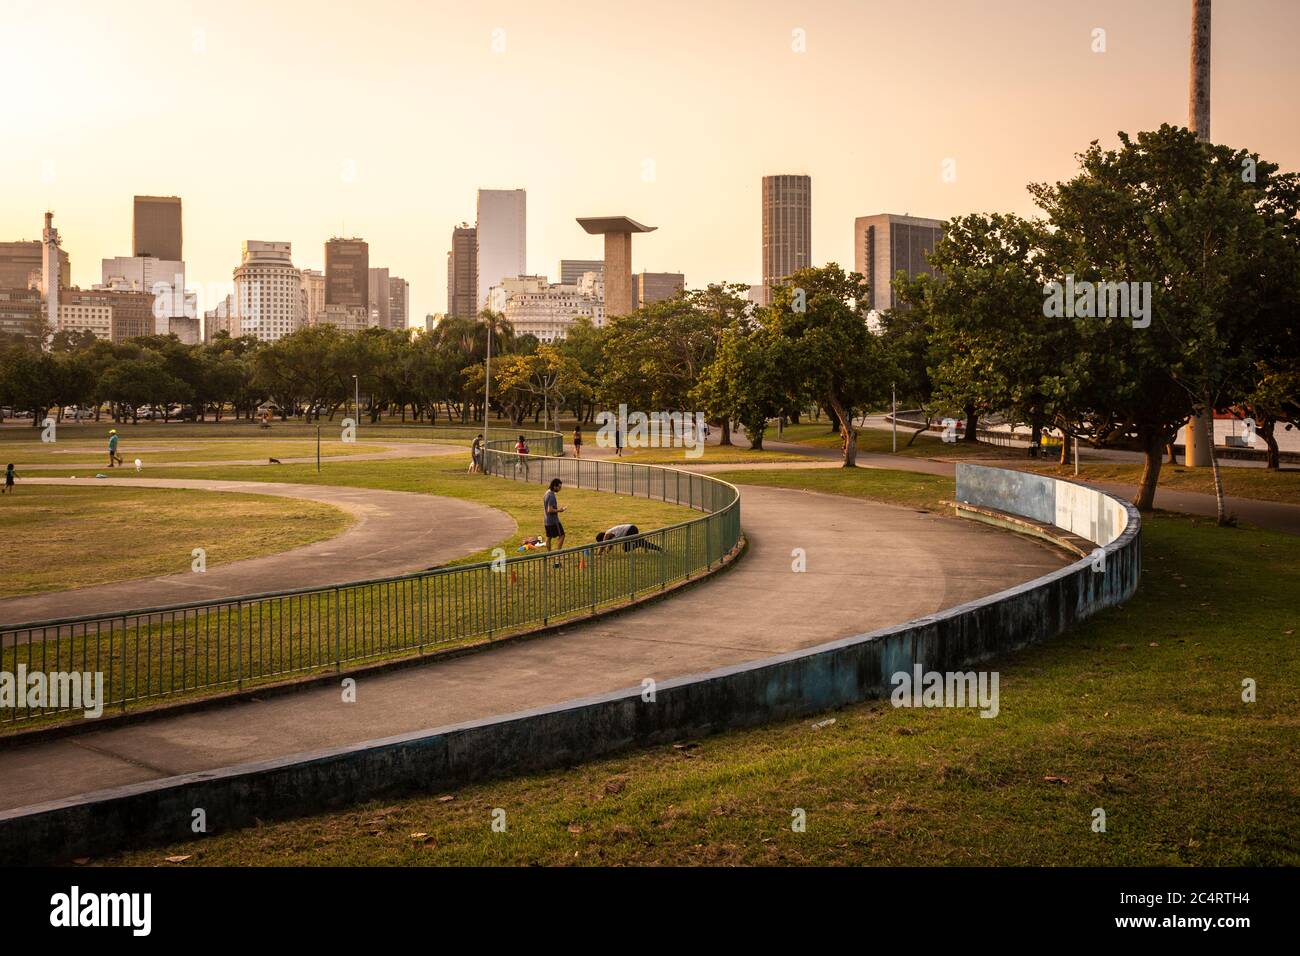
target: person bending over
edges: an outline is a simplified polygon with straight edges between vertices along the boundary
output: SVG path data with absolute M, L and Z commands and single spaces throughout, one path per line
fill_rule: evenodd
M 639 530 L 635 524 L 626 523 L 615 526 L 605 531 L 598 532 L 596 536 L 596 542 L 606 544 L 598 551 L 603 551 L 613 546 L 610 542 L 616 539 L 633 537 L 639 534 Z M 642 549 L 662 552 L 662 548 L 643 538 L 633 541 L 623 541 L 623 548 L 625 552 L 634 549 Z

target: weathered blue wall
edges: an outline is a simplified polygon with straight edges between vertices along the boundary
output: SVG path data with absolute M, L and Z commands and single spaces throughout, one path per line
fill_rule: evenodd
M 1107 546 L 1104 572 L 1087 558 L 1026 584 L 918 620 L 791 653 L 660 683 L 653 703 L 642 702 L 640 687 L 536 710 L 333 749 L 114 789 L 44 805 L 0 813 L 0 861 L 15 863 L 46 862 L 189 838 L 192 809 L 204 807 L 212 833 L 255 822 L 337 808 L 388 794 L 444 790 L 489 777 L 568 765 L 623 749 L 818 712 L 889 693 L 889 676 L 919 663 L 925 670 L 952 671 L 1055 635 L 1096 612 L 1126 600 L 1137 589 L 1140 572 L 1140 522 L 1134 508 L 1107 497 L 1123 513 L 1125 528 Z M 978 488 L 981 504 L 1001 510 L 1040 509 L 1050 489 L 982 468 L 965 474 L 968 494 Z

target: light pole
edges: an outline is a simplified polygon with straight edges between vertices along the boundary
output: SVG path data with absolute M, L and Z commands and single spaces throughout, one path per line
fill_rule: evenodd
M 354 420 L 359 423 L 360 414 L 359 411 L 359 388 L 358 375 L 354 374 L 352 376 L 354 383 Z
M 897 416 L 896 385 L 891 383 L 891 419 L 892 429 L 893 453 L 897 453 Z
M 488 445 L 489 437 L 490 382 L 490 371 L 492 336 L 492 321 L 490 316 L 484 316 L 487 329 L 487 341 L 485 371 L 484 436 L 484 446 Z

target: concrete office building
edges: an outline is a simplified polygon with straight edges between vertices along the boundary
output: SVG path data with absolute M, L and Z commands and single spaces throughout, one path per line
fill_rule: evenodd
M 368 328 L 370 320 L 369 310 L 366 306 L 331 304 L 327 304 L 323 310 L 318 314 L 315 325 L 332 325 L 345 332 L 356 332 Z
M 168 334 L 168 317 L 193 315 L 195 307 L 185 292 L 185 263 L 178 260 L 164 260 L 153 257 L 116 257 L 101 260 L 101 283 L 94 286 L 95 290 L 129 291 L 147 293 L 155 299 L 154 311 L 155 323 L 153 333 Z
M 182 217 L 181 198 L 175 197 L 135 196 L 133 222 L 133 257 L 151 257 L 164 260 L 183 260 L 182 245 Z
M 524 189 L 504 190 L 479 189 L 477 196 L 477 287 L 476 310 L 486 304 L 490 288 L 505 279 L 526 275 L 526 194 Z
M 593 272 L 603 275 L 604 264 L 603 260 L 561 259 L 559 265 L 560 283 L 567 285 L 577 285 L 583 275 L 588 272 Z
M 314 325 L 318 316 L 325 306 L 326 286 L 325 275 L 322 271 L 304 268 L 300 270 L 301 291 L 302 297 L 300 315 L 301 325 Z
M 43 270 L 43 243 L 40 239 L 31 241 L 0 242 L 0 289 L 22 290 L 40 287 Z M 58 253 L 60 282 L 65 289 L 70 286 L 70 261 L 66 252 L 61 247 Z
M 474 318 L 478 313 L 477 229 L 463 223 L 453 229 L 452 243 L 447 262 L 447 315 L 458 318 Z
M 233 294 L 227 294 L 225 298 L 212 309 L 204 312 L 203 323 L 203 337 L 205 342 L 210 342 L 221 332 L 230 333 L 230 317 L 233 311 Z M 323 274 L 315 273 L 321 275 L 323 283 Z M 323 284 L 321 295 L 323 296 Z
M 389 313 L 390 321 L 389 328 L 401 330 L 407 329 L 409 320 L 409 282 L 402 277 L 392 276 L 389 280 Z
M 796 174 L 782 174 L 762 177 L 762 279 L 764 304 L 770 302 L 772 285 L 780 285 L 787 276 L 812 264 L 811 251 L 811 176 Z
M 297 330 L 301 324 L 301 273 L 292 265 L 291 243 L 247 240 L 242 245 L 241 265 L 234 270 L 234 313 L 231 319 L 231 333 L 236 336 L 251 335 L 262 341 L 275 341 Z
M 605 311 L 603 303 L 577 285 L 550 284 L 545 276 L 528 276 L 507 280 L 490 291 L 491 306 L 504 314 L 517 335 L 532 334 L 544 343 L 552 343 L 563 339 L 574 322 L 581 316 L 590 317 L 597 326 L 604 324 Z
M 854 270 L 864 276 L 869 286 L 872 311 L 883 311 L 893 307 L 896 301 L 892 283 L 897 272 L 902 271 L 911 276 L 921 273 L 935 274 L 927 258 L 943 234 L 944 223 L 940 220 L 888 214 L 880 214 L 855 218 L 854 235 Z
M 360 308 L 366 311 L 369 307 L 369 267 L 368 244 L 363 240 L 356 238 L 345 239 L 335 237 L 326 242 L 325 250 L 326 304 Z
M 58 332 L 66 332 L 70 333 L 89 332 L 97 338 L 106 341 L 112 341 L 112 324 L 113 309 L 110 303 L 73 292 L 69 292 L 59 307 L 57 323 L 51 326 Z
M 37 288 L 0 288 L 0 343 L 15 339 L 35 342 L 43 342 L 45 329 L 42 296 Z
M 633 275 L 633 307 L 640 307 L 673 298 L 683 291 L 685 287 L 684 273 L 657 273 L 644 272 Z
M 388 268 L 370 267 L 368 271 L 368 296 L 367 305 L 369 312 L 371 326 L 385 329 L 390 328 L 389 299 L 390 292 L 389 285 L 389 272 Z

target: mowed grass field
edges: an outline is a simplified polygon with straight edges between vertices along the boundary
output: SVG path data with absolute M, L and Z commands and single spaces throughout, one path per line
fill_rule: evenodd
M 134 460 L 140 459 L 143 467 L 152 468 L 169 463 L 252 460 L 266 463 L 268 459 L 315 458 L 317 447 L 315 441 L 203 439 L 155 440 L 120 441 L 118 449 L 127 469 L 134 470 Z M 107 438 L 99 441 L 79 440 L 63 440 L 53 443 L 34 441 L 0 443 L 1 465 L 13 462 L 20 471 L 25 467 L 46 471 L 50 468 L 70 467 L 75 464 L 91 466 L 87 470 L 108 471 Z M 381 453 L 388 450 L 387 446 L 322 440 L 320 450 L 322 458 Z
M 1289 466 L 1275 472 L 1256 467 L 1237 467 L 1222 464 L 1220 470 L 1226 496 L 1300 504 L 1300 467 Z M 1159 489 L 1214 494 L 1212 469 L 1206 468 L 1188 468 L 1180 465 L 1172 466 L 1166 463 L 1162 466 L 1159 479 Z M 1142 468 L 1140 464 L 1118 463 L 1082 463 L 1079 478 L 1085 481 L 1128 483 L 1136 486 L 1140 480 Z M 1055 476 L 1074 478 L 1073 466 L 1019 464 L 1020 467 Z
M 508 540 L 488 542 L 479 550 L 453 564 L 489 560 L 495 547 L 504 547 L 512 556 L 524 538 L 543 533 L 542 486 L 507 479 L 468 474 L 469 450 L 429 457 L 362 461 L 335 460 L 326 462 L 318 473 L 314 462 L 274 465 L 232 465 L 201 456 L 209 449 L 202 442 L 190 441 L 199 451 L 181 453 L 183 461 L 195 461 L 199 464 L 148 467 L 138 474 L 140 478 L 158 477 L 334 485 L 441 495 L 478 502 L 510 514 L 519 528 Z M 561 516 L 568 535 L 565 546 L 593 541 L 597 531 L 628 521 L 647 531 L 696 518 L 701 514 L 683 506 L 622 495 L 571 488 L 561 491 L 560 502 L 568 510 Z M 138 476 L 133 467 L 111 472 L 114 477 L 133 478 Z M 75 474 L 72 469 L 41 470 L 40 476 Z M 21 486 L 18 491 L 29 496 L 38 492 L 37 486 Z
M 167 856 L 185 857 L 184 865 L 764 865 L 1300 865 L 1300 782 L 1296 774 L 1296 742 L 1300 737 L 1300 611 L 1292 597 L 1300 583 L 1300 538 L 1256 530 L 1221 529 L 1204 520 L 1160 514 L 1144 520 L 1144 579 L 1138 596 L 1052 642 L 1000 658 L 1000 715 L 990 720 L 964 709 L 894 709 L 887 701 L 869 702 L 825 715 L 643 750 L 557 772 L 366 804 L 349 811 L 265 825 L 95 862 L 164 865 Z M 785 483 L 911 505 L 933 500 L 930 477 L 862 470 L 849 481 L 834 471 L 776 472 Z M 506 832 L 493 832 L 492 813 L 505 810 Z M 740 483 L 766 479 L 752 470 L 728 476 Z M 1254 704 L 1241 699 L 1247 678 L 1258 687 Z M 805 832 L 791 829 L 796 810 L 806 813 Z M 1106 832 L 1094 832 L 1095 810 L 1105 811 Z
M 291 549 L 339 534 L 352 523 L 352 515 L 327 504 L 266 496 L 165 489 L 21 485 L 0 501 L 0 598 L 190 571 L 192 548 L 204 547 L 209 567 Z

